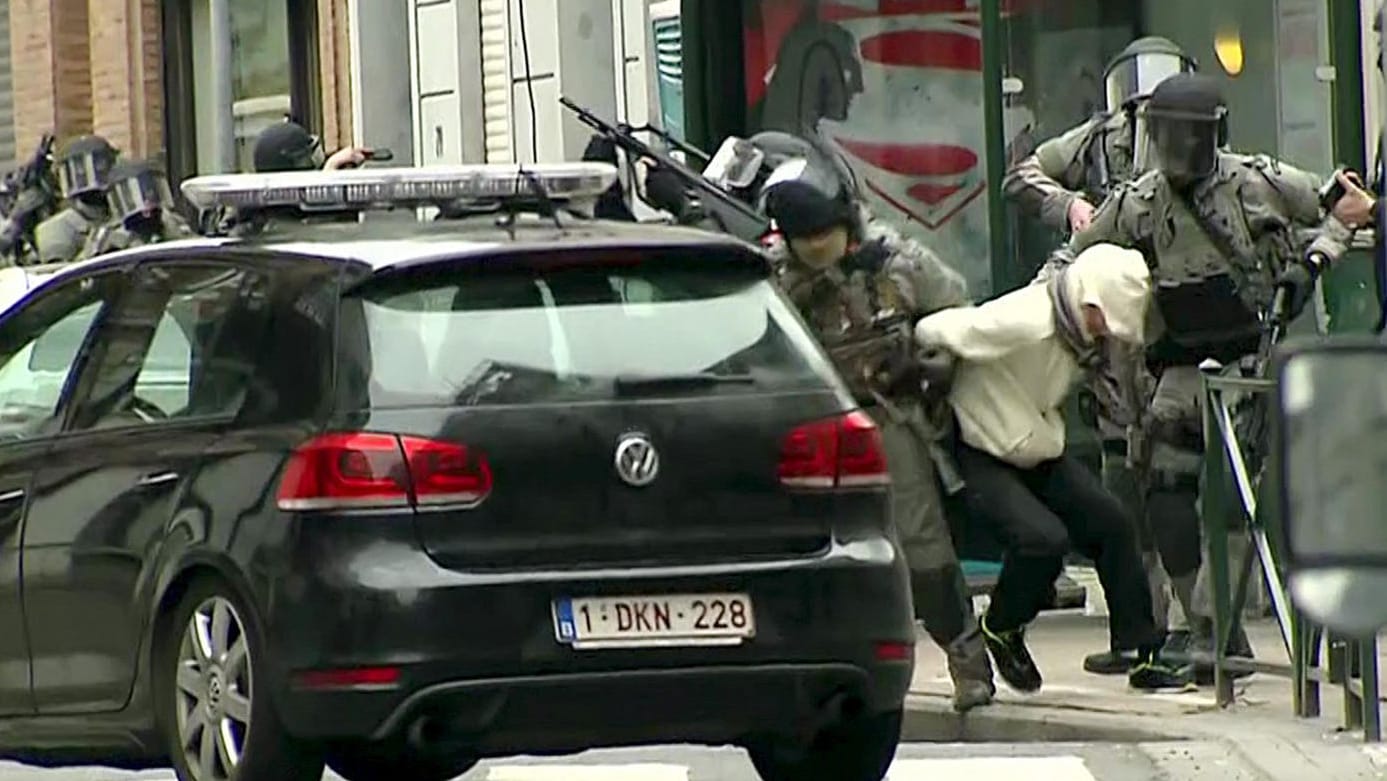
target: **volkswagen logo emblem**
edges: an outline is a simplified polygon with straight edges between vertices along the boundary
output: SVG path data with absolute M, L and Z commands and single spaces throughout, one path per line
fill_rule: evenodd
M 655 480 L 659 471 L 659 455 L 650 439 L 645 434 L 633 433 L 622 436 L 617 443 L 614 461 L 616 472 L 623 481 L 632 486 L 639 487 L 647 486 Z

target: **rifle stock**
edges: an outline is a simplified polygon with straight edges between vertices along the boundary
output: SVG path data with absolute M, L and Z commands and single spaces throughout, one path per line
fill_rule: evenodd
M 579 121 L 610 139 L 632 159 L 648 159 L 679 176 L 686 188 L 697 191 L 703 208 L 721 224 L 728 233 L 750 242 L 758 242 L 770 229 L 770 219 L 731 195 L 664 151 L 650 146 L 635 136 L 634 129 L 624 125 L 613 125 L 566 97 L 560 97 L 560 103 L 575 115 Z

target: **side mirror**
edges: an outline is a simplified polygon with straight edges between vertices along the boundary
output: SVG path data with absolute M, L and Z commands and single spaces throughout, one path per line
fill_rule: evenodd
M 1273 463 L 1293 601 L 1313 619 L 1346 634 L 1370 636 L 1387 623 L 1387 490 L 1387 344 L 1370 337 L 1344 337 L 1289 346 L 1277 353 Z

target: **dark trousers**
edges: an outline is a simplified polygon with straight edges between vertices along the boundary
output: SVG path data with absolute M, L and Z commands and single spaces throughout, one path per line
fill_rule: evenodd
M 1068 454 L 1025 471 L 959 442 L 956 453 L 966 487 L 955 499 L 961 502 L 970 522 L 987 525 L 1005 547 L 1002 570 L 993 590 L 986 620 L 990 631 L 1008 631 L 1029 624 L 1046 605 L 1051 584 L 1060 573 L 1064 556 L 1072 549 L 1093 560 L 1107 600 L 1113 645 L 1123 651 L 1158 647 L 1164 640 L 1154 621 L 1150 591 L 1139 548 L 1137 525 L 1121 502 L 1103 487 L 1099 477 Z

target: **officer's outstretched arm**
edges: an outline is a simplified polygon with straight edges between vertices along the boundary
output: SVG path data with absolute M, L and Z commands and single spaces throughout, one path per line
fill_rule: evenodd
M 1012 167 L 1003 180 L 1004 195 L 1015 202 L 1023 213 L 1039 219 L 1048 226 L 1061 230 L 1069 229 L 1069 210 L 1074 198 L 1081 197 L 1083 166 L 1083 153 L 1098 123 L 1098 119 L 1092 119 L 1040 144 L 1033 153 Z
M 1126 248 L 1137 248 L 1138 240 L 1133 227 L 1136 223 L 1136 216 L 1141 208 L 1141 201 L 1131 185 L 1120 185 L 1098 208 L 1089 227 L 1085 230 L 1077 233 L 1070 240 L 1069 247 L 1074 256 L 1094 245 L 1102 243 L 1114 244 Z
M 888 261 L 885 269 L 890 279 L 909 301 L 903 302 L 912 313 L 918 316 L 924 316 L 940 310 L 969 303 L 966 282 L 963 276 L 940 259 L 933 251 L 917 241 L 906 239 L 898 243 L 892 256 Z
M 1260 176 L 1253 179 L 1261 190 L 1259 201 L 1276 205 L 1276 218 L 1292 230 L 1297 227 L 1317 229 L 1316 235 L 1306 251 L 1307 256 L 1316 255 L 1331 263 L 1338 260 L 1347 250 L 1352 240 L 1353 231 L 1332 214 L 1323 214 L 1320 204 L 1319 193 L 1323 180 L 1317 175 L 1260 155 L 1252 165 Z

